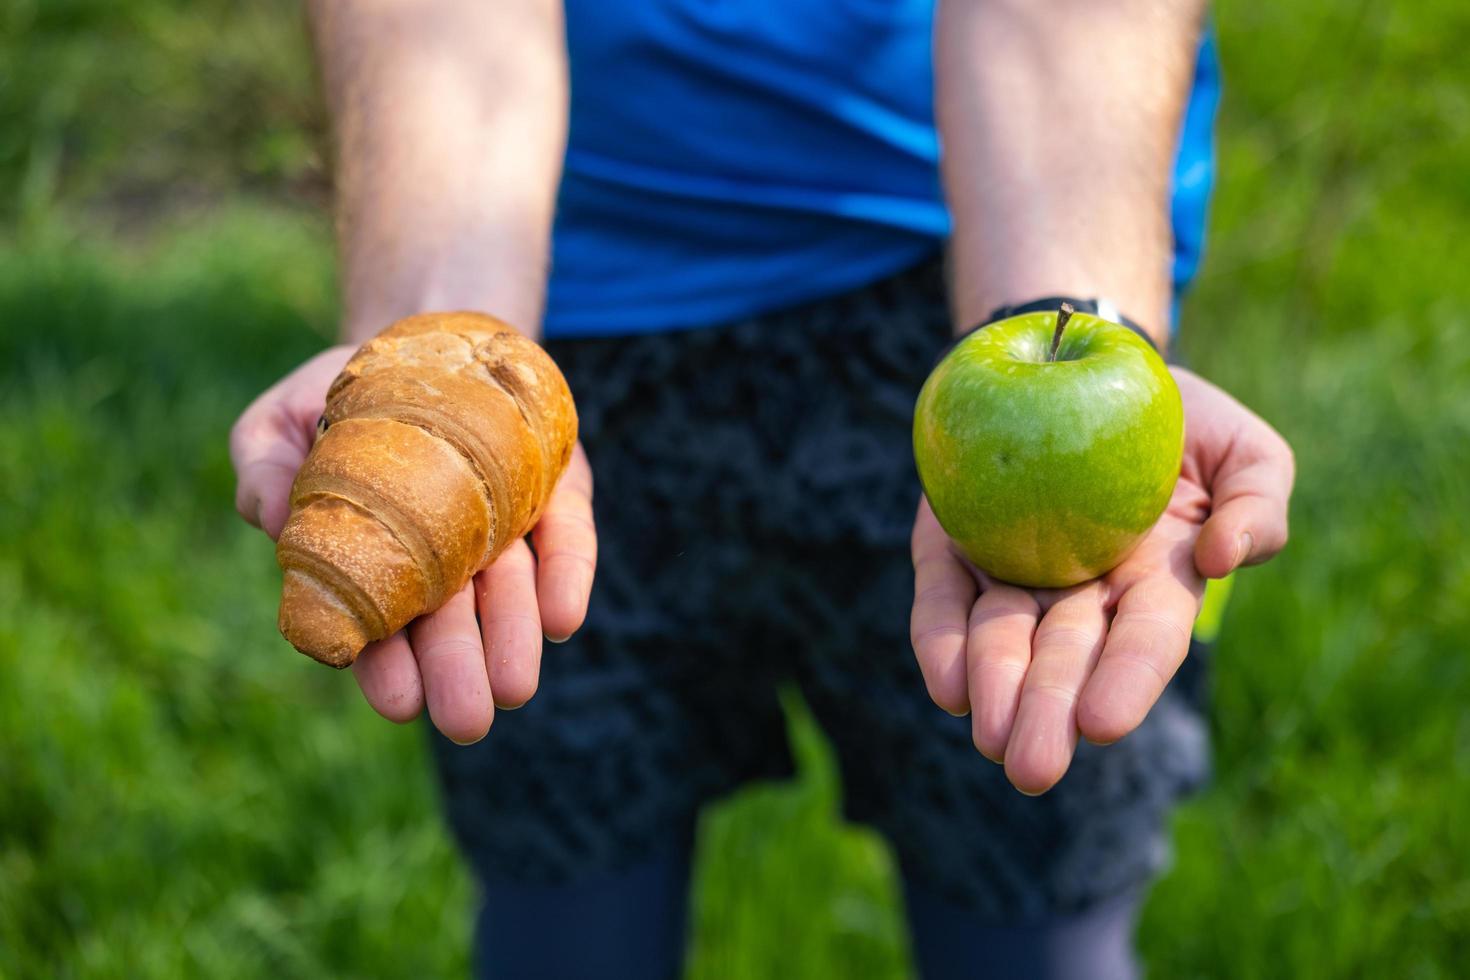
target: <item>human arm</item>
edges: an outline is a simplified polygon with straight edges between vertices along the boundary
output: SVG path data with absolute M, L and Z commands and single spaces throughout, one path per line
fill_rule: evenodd
M 337 205 L 344 302 L 343 339 L 358 345 L 398 318 L 427 310 L 473 309 L 491 312 L 534 338 L 539 334 L 553 209 L 566 139 L 568 86 L 562 10 L 558 0 L 518 0 L 488 4 L 464 0 L 314 0 L 308 6 L 323 85 L 335 132 Z
M 275 537 L 285 523 L 290 482 L 310 446 L 327 386 L 355 347 L 399 317 L 428 310 L 476 309 L 491 312 L 534 337 L 540 323 L 553 207 L 565 142 L 568 89 L 561 5 L 553 0 L 518 0 L 490 5 L 464 0 L 317 0 L 309 5 L 312 32 L 335 133 L 338 221 L 343 287 L 343 344 L 317 356 L 262 395 L 243 414 L 230 435 L 240 513 Z M 528 700 L 536 686 L 542 635 L 563 638 L 581 625 L 595 562 L 590 470 L 579 448 L 532 536 L 536 551 L 519 541 L 438 612 L 418 619 L 404 632 L 365 649 L 353 670 L 373 708 L 396 721 L 411 720 L 426 702 L 435 725 L 457 741 L 474 741 L 488 730 L 495 703 L 510 707 Z
M 936 98 L 943 145 L 945 187 L 955 222 L 951 243 L 956 328 L 971 327 L 997 306 L 1051 294 L 1107 297 L 1144 326 L 1162 349 L 1167 342 L 1171 247 L 1169 218 L 1170 174 L 1203 12 L 1202 3 L 1131 0 L 949 0 L 941 4 L 936 33 Z M 1185 409 L 1186 444 L 1183 471 L 1168 511 L 1138 549 L 1111 574 L 1068 590 L 1027 590 L 991 581 L 960 559 L 924 503 L 913 534 L 917 594 L 911 624 L 915 650 L 933 698 L 951 713 L 971 713 L 974 743 L 1025 792 L 1043 792 L 1063 777 L 1080 734 L 1096 742 L 1116 741 L 1139 724 L 1183 659 L 1206 576 L 1221 577 L 1241 564 L 1266 560 L 1285 543 L 1292 454 L 1276 433 L 1229 396 L 1186 371 L 1175 369 Z
M 994 307 L 1048 295 L 1105 296 L 1144 326 L 1162 349 L 1167 342 L 1172 244 L 1169 215 L 1172 164 L 1205 10 L 1202 0 L 946 0 L 940 4 L 936 29 L 936 111 L 944 149 L 943 178 L 954 225 L 951 241 L 956 327 L 974 326 Z

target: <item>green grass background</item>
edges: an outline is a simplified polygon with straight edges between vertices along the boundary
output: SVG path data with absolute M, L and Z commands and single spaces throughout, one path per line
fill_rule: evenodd
M 463 973 L 474 890 L 439 821 L 420 728 L 391 727 L 370 714 L 348 679 L 294 656 L 273 631 L 276 573 L 268 541 L 234 518 L 225 431 L 250 396 L 326 341 L 336 311 L 318 106 L 295 7 L 285 0 L 12 0 L 0 7 L 0 977 L 424 977 Z M 1176 864 L 1151 893 L 1138 938 L 1154 977 L 1455 977 L 1470 970 L 1470 133 L 1470 8 L 1458 0 L 1317 3 L 1224 4 L 1217 13 L 1228 83 L 1211 251 L 1183 324 L 1192 363 L 1254 405 L 1296 444 L 1300 471 L 1291 548 L 1273 565 L 1241 575 L 1225 619 L 1215 678 L 1216 783 L 1176 817 Z M 826 748 L 799 710 L 792 712 L 803 777 L 792 785 L 754 788 L 708 814 L 701 831 L 691 977 L 905 977 L 910 968 L 889 855 L 879 840 L 836 819 L 837 783 Z

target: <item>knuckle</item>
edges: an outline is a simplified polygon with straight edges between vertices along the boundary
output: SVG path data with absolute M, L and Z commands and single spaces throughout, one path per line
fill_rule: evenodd
M 591 554 L 578 550 L 562 548 L 539 555 L 540 564 L 542 569 L 548 569 L 555 565 L 570 563 L 589 572 L 595 569 L 595 559 Z
M 913 565 L 916 578 L 929 575 L 945 575 L 953 570 L 955 562 L 946 550 L 931 550 L 914 555 Z
M 590 513 L 569 512 L 564 510 L 545 514 L 540 524 L 541 534 L 560 537 L 584 546 L 589 542 L 595 542 L 596 536 L 595 525 Z
M 977 632 L 988 636 L 1003 632 L 1008 633 L 1013 630 L 1019 635 L 1024 635 L 1028 642 L 1034 629 L 1034 622 L 1037 612 L 1022 608 L 1000 606 L 986 603 L 983 600 L 974 607 L 970 621 L 971 628 Z
M 1038 630 L 1037 641 L 1038 645 L 1045 643 L 1066 647 L 1080 647 L 1091 646 L 1098 638 L 1097 633 L 1077 626 L 1067 625 L 1050 625 L 1043 624 Z
M 997 586 L 987 590 L 982 599 L 989 597 L 988 607 L 993 608 L 997 616 L 1012 615 L 1037 616 L 1041 610 L 1040 604 L 1030 592 L 1011 586 Z
M 975 665 L 974 670 L 977 686 L 984 688 L 992 688 L 1003 685 L 1018 687 L 1023 683 L 1027 673 L 1027 664 L 1013 658 L 992 656 L 983 656 Z
M 1016 630 L 1008 629 L 1003 621 L 991 621 L 972 624 L 968 635 L 975 668 L 1002 663 L 1013 665 L 1017 669 L 1024 671 L 1033 660 L 1031 633 L 1021 624 Z
M 1129 652 L 1120 652 L 1111 655 L 1110 662 L 1125 668 L 1135 668 L 1151 676 L 1160 691 L 1167 685 L 1169 679 L 1168 675 L 1153 659 Z
M 1177 618 L 1160 613 L 1135 610 L 1119 613 L 1114 619 L 1113 630 L 1120 630 L 1162 633 L 1176 645 L 1187 647 L 1190 634 L 1190 628 L 1182 624 Z
M 415 653 L 421 661 L 436 661 L 479 658 L 483 656 L 483 649 L 480 642 L 467 636 L 456 635 L 443 637 L 415 646 Z
M 236 420 L 230 430 L 229 439 L 232 450 L 242 451 L 251 444 L 272 437 L 276 432 L 270 420 L 268 412 L 262 411 L 262 404 L 258 402 L 248 407 Z
M 951 582 L 941 582 L 925 587 L 916 593 L 914 602 L 916 606 L 932 603 L 963 603 L 966 598 L 964 591 Z
M 526 660 L 534 661 L 540 655 L 543 624 L 539 614 L 527 612 L 509 612 L 493 609 L 485 609 L 483 637 L 486 656 L 493 667 L 504 669 Z
M 1079 695 L 1075 688 L 1052 682 L 1033 683 L 1026 693 L 1042 699 L 1052 701 L 1069 710 L 1076 705 Z
M 917 654 L 923 658 L 935 644 L 951 637 L 961 642 L 966 635 L 966 630 L 962 627 L 952 624 L 944 623 L 911 630 L 910 638 Z
M 517 540 L 497 557 L 493 562 L 475 576 L 474 580 L 477 599 L 483 604 L 489 601 L 499 590 L 493 583 L 501 583 L 500 589 L 505 588 L 506 575 L 525 581 L 526 574 L 534 571 L 534 557 L 523 541 Z

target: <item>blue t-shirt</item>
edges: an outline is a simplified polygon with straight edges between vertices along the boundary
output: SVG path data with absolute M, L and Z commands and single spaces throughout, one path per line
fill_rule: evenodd
M 930 255 L 950 229 L 938 176 L 938 140 L 933 117 L 931 48 L 933 0 L 566 0 L 572 84 L 570 131 L 555 228 L 546 325 L 547 336 L 617 335 L 715 324 L 862 286 Z M 1174 177 L 1175 284 L 1186 282 L 1197 264 L 1212 173 L 1212 122 L 1219 87 L 1213 45 L 1205 40 Z

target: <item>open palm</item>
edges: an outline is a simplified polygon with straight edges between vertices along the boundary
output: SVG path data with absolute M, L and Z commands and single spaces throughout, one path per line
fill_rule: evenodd
M 1222 577 L 1241 565 L 1266 561 L 1284 546 L 1294 465 L 1290 448 L 1270 426 L 1216 386 L 1177 366 L 1172 370 L 1184 402 L 1186 441 L 1180 478 L 1166 512 L 1137 548 L 1107 576 L 1066 589 L 1027 589 L 995 581 L 961 557 L 925 502 L 921 501 L 912 540 L 916 584 L 910 636 L 929 691 L 936 703 L 953 714 L 971 714 L 975 747 L 988 758 L 1004 765 L 1012 784 L 1029 795 L 1045 792 L 1065 775 L 1080 736 L 1103 745 L 1121 739 L 1140 724 L 1184 659 L 1207 577 Z

